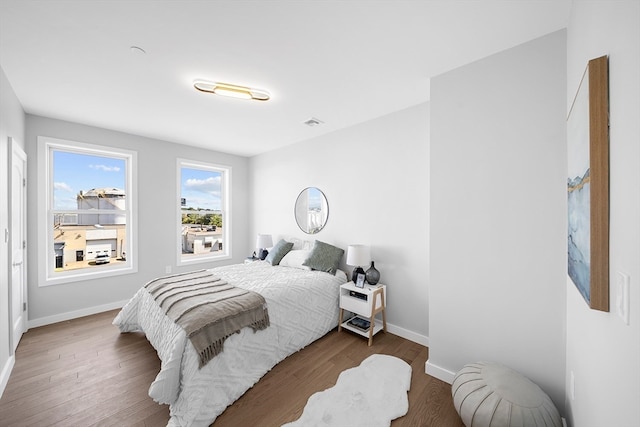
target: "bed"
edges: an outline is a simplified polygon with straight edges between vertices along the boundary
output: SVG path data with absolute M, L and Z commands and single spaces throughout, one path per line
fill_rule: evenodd
M 123 332 L 142 331 L 156 350 L 161 361 L 161 369 L 149 389 L 149 395 L 158 403 L 171 405 L 169 426 L 208 426 L 231 404 L 280 361 L 318 339 L 338 325 L 339 286 L 347 281 L 346 275 L 340 270 L 331 273 L 310 269 L 300 264 L 310 251 L 292 251 L 278 266 L 263 260 L 211 269 L 216 275 L 235 286 L 256 292 L 263 296 L 267 304 L 270 326 L 263 330 L 255 331 L 248 326 L 225 340 L 223 351 L 199 369 L 199 356 L 182 328 L 167 317 L 146 289 L 142 287 L 123 308 L 113 322 Z

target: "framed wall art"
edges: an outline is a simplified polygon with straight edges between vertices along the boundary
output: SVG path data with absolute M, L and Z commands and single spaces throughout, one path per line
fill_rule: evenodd
M 568 208 L 568 273 L 572 281 L 591 309 L 609 311 L 609 137 L 608 56 L 603 56 L 589 61 L 568 116 L 567 124 L 568 172 L 567 186 Z

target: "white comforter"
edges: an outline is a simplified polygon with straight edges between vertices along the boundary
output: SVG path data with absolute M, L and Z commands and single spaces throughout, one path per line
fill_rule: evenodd
M 233 285 L 255 291 L 264 296 L 268 306 L 271 327 L 254 333 L 249 327 L 225 340 L 224 351 L 202 368 L 198 370 L 198 355 L 182 329 L 165 316 L 145 288 L 141 288 L 119 313 L 113 322 L 122 332 L 143 331 L 161 359 L 161 369 L 149 390 L 149 394 L 155 401 L 171 405 L 169 426 L 208 426 L 230 405 L 280 361 L 319 338 L 336 326 L 338 321 L 338 309 L 339 287 L 346 280 L 344 275 L 335 276 L 317 271 L 309 271 L 288 267 L 272 266 L 264 261 L 216 268 L 211 271 Z

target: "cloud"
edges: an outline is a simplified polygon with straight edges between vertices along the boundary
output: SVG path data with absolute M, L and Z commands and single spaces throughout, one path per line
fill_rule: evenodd
M 104 165 L 98 164 L 100 165 L 95 165 L 91 164 L 93 165 L 89 165 L 90 168 L 107 172 L 118 172 L 120 171 L 120 167 L 116 166 L 110 166 Z
M 70 192 L 74 192 L 74 190 L 67 184 L 63 182 L 54 182 L 54 189 L 59 190 Z
M 200 179 L 191 178 L 186 180 L 184 184 L 185 189 L 195 191 L 201 192 L 213 195 L 219 195 L 220 191 L 221 179 L 218 175 L 218 177 L 210 177 L 204 180 Z
M 221 176 L 216 177 L 209 177 L 205 179 L 190 178 L 185 181 L 184 180 L 182 197 L 185 197 L 189 207 L 217 210 L 221 209 Z
M 188 208 L 202 209 L 213 210 L 221 210 L 221 203 L 219 197 L 218 199 L 209 197 L 199 197 L 195 196 L 191 197 L 192 196 L 187 195 L 186 199 Z

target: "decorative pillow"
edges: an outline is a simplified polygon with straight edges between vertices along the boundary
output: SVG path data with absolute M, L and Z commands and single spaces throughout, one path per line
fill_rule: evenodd
M 281 239 L 276 244 L 269 252 L 265 260 L 274 266 L 279 264 L 284 256 L 290 251 L 294 244 Z
M 302 264 L 309 267 L 314 270 L 318 270 L 335 274 L 344 253 L 344 250 L 326 243 L 316 240 L 313 248 L 308 258 Z
M 310 254 L 310 250 L 291 250 L 286 254 L 280 262 L 279 265 L 289 267 L 301 269 L 306 270 L 311 270 L 311 268 L 303 265 L 304 261 L 307 259 Z

